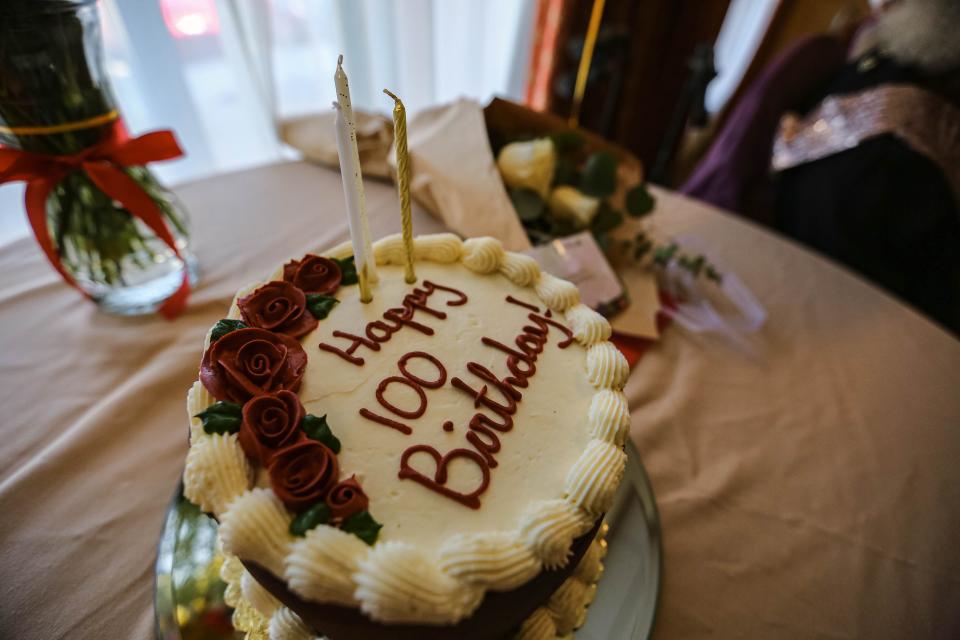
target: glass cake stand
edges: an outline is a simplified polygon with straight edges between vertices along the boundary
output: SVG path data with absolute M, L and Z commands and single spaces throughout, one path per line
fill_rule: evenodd
M 633 444 L 628 440 L 626 448 L 628 460 L 625 475 L 613 506 L 606 519 L 610 527 L 607 537 L 608 553 L 604 561 L 605 570 L 599 584 L 596 598 L 589 608 L 586 624 L 575 632 L 577 640 L 644 640 L 649 637 L 654 623 L 660 589 L 662 557 L 659 520 L 651 484 Z M 158 546 L 155 586 L 156 636 L 158 640 L 243 640 L 244 634 L 234 631 L 230 619 L 232 611 L 224 602 L 225 585 L 219 575 L 222 559 L 217 551 L 215 522 L 184 498 L 179 486 L 166 514 Z

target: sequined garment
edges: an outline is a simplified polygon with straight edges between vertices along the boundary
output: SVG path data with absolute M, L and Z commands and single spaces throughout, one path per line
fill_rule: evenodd
M 866 139 L 884 134 L 892 134 L 913 150 L 927 157 L 941 169 L 950 184 L 956 198 L 960 202 L 960 109 L 932 93 L 911 85 L 885 84 L 856 93 L 840 96 L 830 95 L 805 117 L 799 118 L 794 114 L 786 114 L 781 119 L 773 150 L 772 169 L 779 171 L 817 160 L 857 146 Z

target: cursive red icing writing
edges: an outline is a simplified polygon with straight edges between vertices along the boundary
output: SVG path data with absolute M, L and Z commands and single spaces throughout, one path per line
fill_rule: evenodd
M 421 386 L 405 377 L 399 376 L 391 376 L 381 381 L 376 389 L 375 396 L 378 401 L 382 406 L 398 416 L 412 419 L 422 417 L 426 410 L 427 404 L 426 394 Z M 417 408 L 412 410 L 402 409 L 386 399 L 384 394 L 390 385 L 396 383 L 409 387 L 417 394 L 419 401 Z
M 415 320 L 414 316 L 419 312 L 442 320 L 447 317 L 446 313 L 428 305 L 428 300 L 437 290 L 451 295 L 444 304 L 449 307 L 461 306 L 468 301 L 467 295 L 459 290 L 425 280 L 422 288 L 416 288 L 404 297 L 400 307 L 389 309 L 382 314 L 382 320 L 377 320 L 367 323 L 362 336 L 340 331 L 333 331 L 332 337 L 346 339 L 349 344 L 345 347 L 323 342 L 318 345 L 321 350 L 337 355 L 352 365 L 361 366 L 365 363 L 363 357 L 354 355 L 359 348 L 364 347 L 373 351 L 379 351 L 381 343 L 389 341 L 393 334 L 406 326 L 427 335 L 433 335 L 434 331 L 431 327 Z
M 488 488 L 490 480 L 490 471 L 483 457 L 472 450 L 466 449 L 455 449 L 442 456 L 434 447 L 428 445 L 420 444 L 409 447 L 403 452 L 400 462 L 400 469 L 398 475 L 400 479 L 409 479 L 419 483 L 429 489 L 472 509 L 480 509 L 480 496 Z M 456 490 L 447 486 L 449 462 L 457 459 L 468 460 L 475 464 L 481 475 L 481 482 L 477 487 L 468 493 Z M 410 465 L 410 457 L 419 452 L 427 453 L 432 459 L 434 464 L 434 472 L 432 477 L 422 473 Z
M 406 435 L 412 434 L 412 428 L 405 424 L 377 414 L 365 408 L 361 408 L 358 413 L 363 417 L 374 422 L 394 429 Z
M 419 444 L 407 448 L 402 454 L 399 475 L 400 479 L 412 479 L 425 487 L 472 509 L 480 509 L 480 497 L 488 487 L 490 470 L 498 466 L 496 455 L 503 448 L 498 434 L 512 431 L 514 424 L 513 418 L 522 399 L 521 390 L 529 386 L 529 380 L 536 372 L 536 362 L 546 345 L 551 327 L 558 329 L 564 337 L 556 345 L 563 350 L 572 343 L 573 337 L 569 328 L 553 320 L 549 311 L 541 315 L 539 307 L 507 296 L 506 301 L 532 311 L 526 317 L 530 321 L 514 339 L 514 347 L 488 337 L 482 337 L 482 343 L 505 354 L 509 376 L 501 378 L 478 362 L 467 362 L 466 369 L 477 379 L 471 383 L 455 376 L 450 379 L 451 385 L 471 398 L 478 411 L 471 417 L 465 437 L 472 449 L 463 448 L 455 449 L 444 455 L 432 446 Z M 447 486 L 447 465 L 454 459 L 470 460 L 480 469 L 482 480 L 479 486 L 469 493 Z M 434 464 L 433 478 L 424 474 L 410 466 L 410 458 L 417 452 L 428 453 Z M 447 431 L 452 430 L 453 424 L 447 420 L 442 427 Z
M 411 381 L 423 387 L 431 389 L 436 389 L 442 387 L 446 381 L 447 377 L 446 369 L 438 359 L 431 355 L 421 351 L 407 353 L 401 357 L 397 364 L 398 368 L 405 377 Z M 427 360 L 437 368 L 438 376 L 435 380 L 428 381 L 412 373 L 407 370 L 407 363 L 413 358 L 418 358 Z
M 375 397 L 380 405 L 397 416 L 407 418 L 420 418 L 426 410 L 427 402 L 424 388 L 433 389 L 440 388 L 447 380 L 447 371 L 439 360 L 426 352 L 417 351 L 407 353 L 398 360 L 397 364 L 402 376 L 391 376 L 380 382 L 375 393 Z M 385 393 L 388 387 L 395 382 L 409 387 L 417 394 L 419 401 L 417 409 L 413 410 L 401 409 L 385 398 Z M 412 432 L 412 428 L 408 425 L 375 413 L 366 408 L 362 408 L 358 411 L 362 417 L 382 425 L 390 427 L 408 435 Z M 432 364 L 437 370 L 436 379 L 428 380 L 410 372 L 407 367 L 408 363 L 414 359 L 422 359 Z

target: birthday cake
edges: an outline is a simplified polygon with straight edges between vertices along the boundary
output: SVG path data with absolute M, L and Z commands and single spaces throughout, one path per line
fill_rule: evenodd
M 550 637 L 567 634 L 581 623 L 600 571 L 603 543 L 597 534 L 624 470 L 629 411 L 621 389 L 629 373 L 627 361 L 609 341 L 610 327 L 604 318 L 580 302 L 575 285 L 541 272 L 533 258 L 505 251 L 497 240 L 438 234 L 413 240 L 415 282 L 404 278 L 404 246 L 399 234 L 373 243 L 378 273 L 370 302 L 361 303 L 350 244 L 288 262 L 266 280 L 239 291 L 228 314 L 208 334 L 198 380 L 187 395 L 192 440 L 183 477 L 185 496 L 217 519 L 223 552 L 243 564 L 239 583 L 247 602 L 267 617 L 271 638 L 309 638 L 321 632 L 331 638 Z

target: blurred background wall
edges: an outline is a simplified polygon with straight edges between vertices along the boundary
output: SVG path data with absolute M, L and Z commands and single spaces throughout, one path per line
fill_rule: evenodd
M 410 111 L 464 96 L 484 102 L 495 94 L 565 115 L 569 112 L 573 81 L 593 0 L 100 0 L 108 67 L 126 121 L 133 132 L 173 127 L 187 153 L 187 159 L 155 167 L 162 179 L 174 183 L 293 157 L 276 136 L 277 123 L 286 118 L 327 109 L 334 96 L 331 78 L 337 54 L 345 53 L 356 107 L 385 113 L 390 106 L 380 91 L 386 85 L 402 95 Z M 583 125 L 633 150 L 662 184 L 677 184 L 699 157 L 732 98 L 760 67 L 797 36 L 837 28 L 867 13 L 867 0 L 608 0 L 581 116 Z M 19 185 L 0 188 L 0 243 L 27 233 Z

